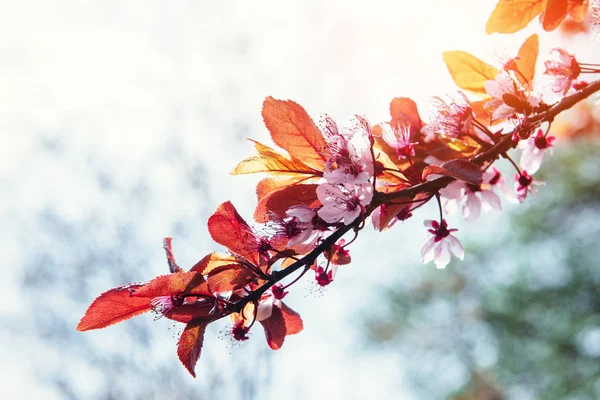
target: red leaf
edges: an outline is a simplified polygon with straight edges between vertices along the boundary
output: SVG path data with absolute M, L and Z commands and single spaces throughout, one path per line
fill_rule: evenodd
M 286 330 L 286 335 L 290 335 L 300 333 L 303 329 L 303 322 L 299 314 L 293 310 L 284 303 L 281 303 L 281 311 L 284 319 Z
M 557 28 L 566 16 L 568 12 L 568 0 L 547 0 L 546 7 L 544 11 L 540 17 L 544 30 L 551 31 Z
M 390 223 L 403 209 L 411 207 L 412 197 L 402 197 L 394 200 L 404 204 L 382 204 L 380 210 L 380 214 L 378 222 L 373 218 L 373 223 L 375 230 L 382 231 L 389 228 Z
M 199 320 L 194 320 L 188 323 L 182 333 L 178 343 L 177 353 L 180 360 L 184 366 L 190 373 L 194 377 L 196 377 L 195 370 L 195 366 L 200 356 L 201 350 L 203 343 L 203 338 L 206 327 L 208 323 L 206 320 L 201 319 Z
M 310 167 L 319 171 L 324 171 L 327 155 L 325 154 L 326 144 L 321 132 L 304 109 L 299 105 L 292 101 L 277 100 L 272 97 L 267 97 L 263 104 L 262 115 L 266 126 L 269 131 L 274 142 L 280 147 L 284 149 L 293 157 L 301 161 Z
M 133 291 L 132 296 L 139 297 L 152 298 L 162 296 L 171 296 L 184 293 L 189 294 L 212 295 L 204 278 L 199 272 L 183 272 L 160 276 L 152 280 L 147 284 Z
M 391 125 L 394 126 L 398 124 L 407 124 L 419 128 L 421 127 L 421 120 L 418 111 L 416 103 L 410 98 L 399 97 L 393 99 L 390 104 L 390 113 L 392 117 Z
M 245 286 L 256 277 L 256 275 L 240 264 L 231 264 L 229 265 L 220 266 L 212 269 L 207 279 L 208 285 L 212 293 L 220 293 L 237 290 L 242 288 Z
M 309 207 L 315 207 L 320 204 L 317 199 L 316 190 L 318 185 L 314 184 L 296 184 L 275 191 L 260 200 L 254 212 L 254 219 L 258 222 L 265 222 L 270 221 L 269 214 L 274 213 L 284 218 L 286 217 L 286 212 L 291 206 L 303 204 Z
M 271 349 L 276 350 L 280 349 L 285 339 L 286 333 L 286 326 L 282 311 L 278 306 L 272 306 L 272 312 L 270 317 L 260 322 L 265 330 L 266 339 L 268 344 Z
M 212 318 L 211 312 L 215 309 L 213 302 L 205 301 L 207 302 L 201 302 L 194 304 L 184 304 L 179 307 L 175 307 L 170 311 L 164 315 L 167 318 L 178 322 L 187 323 L 194 319 L 201 318 Z
M 423 171 L 423 179 L 426 179 L 430 175 L 434 174 L 452 177 L 459 180 L 475 185 L 478 185 L 482 183 L 482 173 L 478 166 L 466 160 L 458 159 L 445 162 L 439 166 L 435 165 L 426 167 Z
M 163 247 L 166 253 L 167 260 L 168 262 L 170 273 L 181 272 L 183 271 L 178 265 L 173 254 L 171 244 L 172 238 L 168 237 L 163 240 Z
M 219 206 L 213 215 L 208 219 L 208 229 L 210 234 L 214 241 L 226 247 L 231 251 L 253 262 L 257 265 L 259 264 L 259 259 L 257 238 L 253 231 L 246 222 L 239 214 L 231 202 L 227 201 Z
M 95 329 L 103 328 L 128 319 L 145 312 L 151 310 L 150 301 L 146 298 L 137 298 L 130 295 L 130 288 L 136 288 L 143 285 L 130 285 L 111 289 L 103 293 L 93 301 L 80 321 L 77 327 L 77 331 L 85 331 Z

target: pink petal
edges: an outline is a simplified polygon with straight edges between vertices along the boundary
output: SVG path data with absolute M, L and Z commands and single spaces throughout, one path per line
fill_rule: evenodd
M 464 249 L 462 245 L 458 239 L 452 235 L 448 235 L 445 240 L 448 242 L 450 249 L 455 256 L 461 260 L 465 259 L 464 258 Z
M 322 208 L 318 210 L 318 215 L 325 221 L 329 223 L 334 223 L 338 221 L 343 218 L 345 210 L 338 207 L 336 203 L 332 202 L 329 202 L 322 207 Z
M 425 243 L 422 248 L 421 253 L 421 264 L 425 264 L 433 260 L 434 256 L 433 248 L 435 244 L 435 239 L 434 237 L 430 237 Z
M 487 205 L 491 208 L 498 211 L 502 211 L 501 199 L 500 198 L 497 194 L 490 190 L 481 190 L 480 195 L 484 204 L 484 206 Z
M 470 193 L 464 196 L 462 211 L 463 217 L 467 222 L 471 222 L 475 220 L 479 217 L 481 210 L 481 200 L 477 197 L 475 193 Z
M 434 250 L 434 261 L 436 268 L 440 269 L 444 269 L 449 263 L 451 259 L 451 254 L 449 246 L 447 238 L 437 243 Z

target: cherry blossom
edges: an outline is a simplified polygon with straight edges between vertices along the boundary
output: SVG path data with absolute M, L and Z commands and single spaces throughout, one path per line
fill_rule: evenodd
M 511 74 L 505 71 L 501 71 L 496 76 L 495 80 L 489 80 L 484 83 L 485 92 L 494 98 L 487 101 L 485 107 L 495 108 L 492 116 L 492 120 L 496 120 L 510 118 L 518 113 L 522 113 L 526 110 L 518 110 L 505 103 L 506 95 L 513 95 L 519 100 L 523 102 L 522 107 L 536 107 L 540 104 L 540 99 L 538 95 L 530 92 Z
M 419 142 L 410 142 L 411 129 L 409 125 L 400 125 L 393 127 L 388 123 L 384 123 L 380 125 L 381 127 L 383 140 L 390 146 L 396 150 L 396 153 L 401 160 L 415 155 L 414 145 Z
M 531 174 L 537 172 L 541 165 L 546 149 L 551 151 L 556 139 L 554 136 L 546 136 L 540 128 L 534 138 L 533 136 L 526 140 L 519 142 L 518 148 L 523 149 L 520 160 L 520 166 Z
M 494 188 L 498 185 L 500 178 L 500 173 L 495 168 L 493 172 L 486 171 L 483 175 L 483 183 L 479 185 L 475 185 L 460 181 L 455 181 L 451 183 L 445 188 L 440 190 L 440 194 L 448 200 L 445 207 L 446 211 L 450 213 L 460 205 L 463 217 L 468 222 L 472 222 L 478 218 L 482 209 L 486 210 L 491 209 L 501 211 L 502 207 L 500 197 L 495 193 Z
M 333 185 L 325 183 L 318 186 L 316 190 L 319 201 L 323 204 L 322 208 L 318 210 L 318 215 L 325 221 L 329 223 L 335 223 L 341 221 L 346 225 L 350 224 L 365 211 L 365 207 L 370 203 L 373 197 L 373 190 L 372 185 L 368 184 L 360 185 L 354 185 L 347 183 L 340 185 Z
M 515 191 L 519 202 L 523 203 L 526 198 L 528 193 L 536 194 L 538 189 L 534 186 L 539 186 L 544 185 L 544 182 L 540 182 L 535 180 L 528 174 L 526 170 L 522 170 L 520 174 L 515 174 L 514 178 L 515 180 Z
M 448 229 L 446 219 L 442 219 L 441 223 L 434 220 L 425 220 L 423 224 L 431 229 L 427 229 L 433 236 L 428 239 L 423 246 L 421 252 L 421 263 L 425 264 L 433 260 L 438 269 L 444 269 L 451 260 L 451 253 L 461 260 L 464 258 L 464 250 L 459 240 L 450 233 L 457 231 L 457 229 Z
M 425 131 L 428 132 L 454 138 L 462 136 L 468 133 L 472 125 L 473 115 L 471 105 L 465 94 L 459 91 L 455 94 L 446 96 L 445 98 L 437 97 L 433 97 L 434 116 L 429 124 L 426 126 Z
M 289 208 L 285 215 L 292 218 L 289 223 L 293 223 L 297 231 L 294 235 L 288 237 L 288 247 L 292 248 L 301 254 L 307 253 L 311 251 L 329 230 L 328 224 L 319 216 L 315 210 L 303 205 L 297 205 Z
M 324 133 L 328 149 L 331 156 L 327 161 L 324 177 L 330 184 L 339 184 L 345 182 L 360 184 L 368 182 L 373 175 L 374 169 L 371 153 L 371 127 L 365 119 L 359 116 L 355 116 L 351 127 L 338 130 L 337 125 L 328 115 L 323 115 L 321 123 L 321 129 Z
M 544 73 L 552 79 L 552 92 L 566 94 L 571 87 L 574 80 L 579 76 L 581 69 L 575 57 L 564 50 L 560 48 L 555 48 L 550 51 L 550 59 L 543 62 L 546 69 Z

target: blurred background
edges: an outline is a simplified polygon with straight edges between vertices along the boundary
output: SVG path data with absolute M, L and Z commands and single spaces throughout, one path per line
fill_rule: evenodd
M 522 206 L 505 205 L 503 214 L 487 214 L 468 226 L 457 216 L 449 218 L 467 249 L 465 262 L 451 264 L 443 271 L 419 263 L 419 250 L 427 235 L 421 221 L 432 216 L 436 208 L 423 208 L 415 217 L 382 234 L 366 229 L 351 249 L 354 263 L 339 270 L 335 283 L 317 296 L 308 279 L 295 285 L 287 303 L 304 317 L 305 329 L 277 352 L 269 351 L 259 329 L 242 347 L 233 349 L 218 337 L 226 322 L 210 327 L 194 380 L 180 364 L 175 351 L 181 326 L 146 315 L 103 330 L 81 333 L 74 328 L 92 300 L 105 290 L 132 281 L 143 281 L 168 271 L 161 239 L 170 235 L 180 266 L 191 266 L 209 251 L 222 250 L 210 241 L 205 222 L 220 203 L 230 199 L 248 220 L 255 204 L 254 187 L 259 177 L 229 176 L 236 163 L 254 152 L 248 137 L 270 143 L 259 112 L 265 96 L 296 100 L 315 118 L 326 111 L 342 125 L 355 113 L 366 115 L 373 124 L 388 120 L 388 103 L 395 96 L 409 96 L 424 105 L 429 97 L 455 91 L 440 52 L 462 48 L 492 63 L 504 54 L 513 54 L 537 25 L 511 36 L 486 36 L 484 26 L 496 0 L 397 2 L 310 1 L 296 2 L 147 2 L 125 1 L 85 2 L 66 0 L 51 3 L 35 1 L 9 2 L 0 16 L 0 132 L 3 141 L 0 162 L 0 241 L 4 259 L 0 289 L 0 394 L 7 399 L 209 399 L 224 395 L 245 399 L 305 398 L 500 399 L 592 399 L 600 397 L 600 294 L 598 288 L 600 189 L 597 107 L 592 99 L 557 123 L 558 147 L 535 177 L 548 183 Z M 598 47 L 584 35 L 542 34 L 540 54 L 563 42 L 584 61 L 594 62 Z

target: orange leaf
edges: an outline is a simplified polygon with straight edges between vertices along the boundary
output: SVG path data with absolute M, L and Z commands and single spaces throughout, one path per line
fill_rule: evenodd
M 208 322 L 202 319 L 192 321 L 187 324 L 179 339 L 178 344 L 177 353 L 180 360 L 184 366 L 190 373 L 194 377 L 196 377 L 195 370 L 195 366 L 200 356 L 203 340 L 204 333 Z
M 392 100 L 390 104 L 390 113 L 392 117 L 392 126 L 399 124 L 405 124 L 413 126 L 417 128 L 421 128 L 421 120 L 416 103 L 412 99 L 403 97 L 397 97 Z
M 539 50 L 539 40 L 537 34 L 533 34 L 528 38 L 526 40 L 520 48 L 515 62 L 519 73 L 516 74 L 517 78 L 523 83 L 527 83 L 532 81 L 534 77 L 537 58 Z
M 237 263 L 236 257 L 228 254 L 216 252 L 212 252 L 204 257 L 194 265 L 190 271 L 195 271 L 200 273 L 203 275 L 207 275 L 214 269 L 226 265 Z
M 256 189 L 256 193 L 259 201 L 261 200 L 269 194 L 279 189 L 296 184 L 313 182 L 320 178 L 316 176 L 311 177 L 306 175 L 304 175 L 302 179 L 292 178 L 265 178 L 260 181 L 257 185 Z
M 524 28 L 539 14 L 544 10 L 545 0 L 499 0 L 486 25 L 486 33 L 514 33 Z
M 543 13 L 540 17 L 543 28 L 547 31 L 551 31 L 557 28 L 566 16 L 568 12 L 568 0 L 547 0 L 546 7 Z
M 318 202 L 316 192 L 317 184 L 296 184 L 280 189 L 273 192 L 259 201 L 254 213 L 254 219 L 258 222 L 266 222 L 270 219 L 269 214 L 274 213 L 284 218 L 286 217 L 286 212 L 291 206 L 303 204 L 309 207 L 316 207 Z
M 145 285 L 132 291 L 132 296 L 137 297 L 151 298 L 163 296 L 171 296 L 184 293 L 189 294 L 194 294 L 211 295 L 207 284 L 203 276 L 199 273 L 193 271 L 191 272 L 184 272 L 167 275 L 159 276 L 155 278 Z
M 274 174 L 309 175 L 309 176 L 322 175 L 322 173 L 309 167 L 301 161 L 295 158 L 289 159 L 272 149 L 254 140 L 255 145 L 258 155 L 247 158 L 239 163 L 230 173 L 234 175 L 267 172 Z
M 494 80 L 498 72 L 496 68 L 482 61 L 476 57 L 464 51 L 448 51 L 443 53 L 443 57 L 449 71 L 454 81 L 460 88 L 476 93 L 487 95 L 484 86 L 484 82 L 488 80 Z
M 128 319 L 143 313 L 151 309 L 149 298 L 137 298 L 130 295 L 130 288 L 137 288 L 144 285 L 129 285 L 123 287 L 113 288 L 103 293 L 93 301 L 80 321 L 77 327 L 77 331 L 85 331 L 95 329 L 103 328 Z
M 231 264 L 222 266 L 212 269 L 207 279 L 208 284 L 211 292 L 221 293 L 235 290 L 243 288 L 245 286 L 256 277 L 256 275 L 240 264 Z
M 299 314 L 293 310 L 284 303 L 281 303 L 281 311 L 284 319 L 286 330 L 286 335 L 290 335 L 300 333 L 303 329 L 303 322 Z
M 488 100 L 480 100 L 478 101 L 471 102 L 471 107 L 476 118 L 487 125 L 489 125 L 491 121 L 492 114 L 489 109 L 484 106 Z
M 458 159 L 445 162 L 439 166 L 435 165 L 429 166 L 424 169 L 422 178 L 425 179 L 430 175 L 434 174 L 439 175 L 448 176 L 474 185 L 478 185 L 482 183 L 482 173 L 478 166 L 466 160 Z
M 289 257 L 290 258 L 285 258 L 283 262 L 281 263 L 280 268 L 282 270 L 288 267 L 297 262 L 297 260 L 293 258 Z
M 280 147 L 284 149 L 294 158 L 301 160 L 307 165 L 315 170 L 322 171 L 324 170 L 327 158 L 326 153 L 326 142 L 321 132 L 303 108 L 295 102 L 291 101 L 277 100 L 272 97 L 267 97 L 263 104 L 262 115 L 266 126 L 269 131 L 274 142 Z
M 284 342 L 286 334 L 286 327 L 285 322 L 282 311 L 280 308 L 274 305 L 272 308 L 272 312 L 270 317 L 264 320 L 260 321 L 263 327 L 265 332 L 266 338 L 268 344 L 271 349 L 276 350 L 280 349 Z
M 239 214 L 231 202 L 227 201 L 219 206 L 213 215 L 208 219 L 208 229 L 210 234 L 214 241 L 226 247 L 231 251 L 253 262 L 257 265 L 259 264 L 259 259 L 257 238 L 253 231 L 246 222 Z
M 341 245 L 333 244 L 330 249 L 324 250 L 323 254 L 332 264 L 337 265 L 346 265 L 351 262 L 351 258 L 348 250 L 345 250 Z

